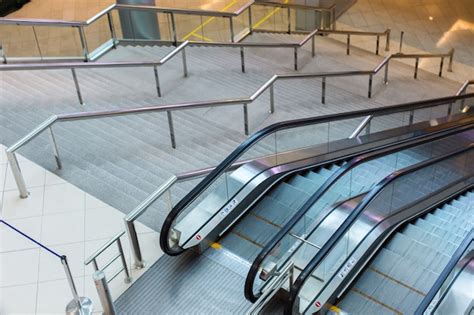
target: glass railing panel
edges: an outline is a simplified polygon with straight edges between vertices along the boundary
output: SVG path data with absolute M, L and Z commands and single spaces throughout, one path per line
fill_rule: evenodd
M 264 6 L 254 5 L 252 8 L 252 17 L 253 25 L 254 29 L 273 30 L 275 29 L 275 24 L 273 18 L 275 14 L 281 11 L 281 9 L 276 7 L 268 6 Z
M 347 229 L 334 248 L 338 250 L 331 251 L 320 263 L 311 274 L 320 277 L 320 273 L 322 266 L 330 266 L 330 268 L 325 267 L 324 277 L 322 279 L 324 285 L 332 280 L 336 273 L 352 254 L 357 247 L 373 229 L 378 224 L 388 217 L 401 211 L 405 207 L 420 201 L 428 195 L 448 186 L 455 182 L 464 178 L 473 173 L 467 162 L 474 157 L 473 150 L 469 150 L 463 153 L 460 153 L 452 157 L 444 159 L 420 169 L 402 174 L 391 182 L 383 186 L 377 195 L 373 197 L 358 216 L 357 220 Z M 318 292 L 313 291 L 311 298 L 303 296 L 300 302 L 300 312 L 304 313 L 309 305 L 318 294 Z M 305 292 L 309 289 L 301 288 L 299 292 Z M 311 281 L 302 286 L 311 285 Z
M 203 31 L 203 23 L 210 23 L 214 20 L 213 17 L 207 17 L 192 15 L 179 14 L 175 14 L 176 27 L 177 31 L 177 36 L 178 40 L 183 41 L 187 40 L 194 41 L 203 41 L 202 37 L 204 36 Z
M 348 139 L 351 135 L 363 121 L 366 117 L 359 117 L 361 118 L 350 119 L 338 121 L 334 121 L 329 123 L 329 132 L 327 142 L 331 142 L 343 139 Z M 359 134 L 362 135 L 366 134 L 366 128 Z
M 114 25 L 117 34 L 117 38 L 128 40 L 170 40 L 171 37 L 170 32 L 170 26 L 167 26 L 169 19 L 168 14 L 152 11 L 148 12 L 139 10 L 121 9 L 113 16 Z M 100 31 L 107 35 L 105 30 L 105 26 L 101 25 Z M 107 23 L 106 28 L 109 29 L 108 24 Z M 108 30 L 110 40 L 110 29 L 109 32 Z M 108 18 L 104 16 L 106 20 Z
M 38 40 L 41 56 L 46 57 L 75 57 L 84 58 L 83 51 L 80 39 L 78 28 L 66 27 L 44 27 L 35 27 L 35 29 Z
M 201 20 L 201 28 L 197 33 L 201 34 L 201 38 L 195 39 L 199 41 L 214 42 L 231 42 L 230 22 L 230 18 L 218 17 L 207 17 L 203 16 Z M 235 23 L 234 26 L 234 38 L 237 33 L 235 31 Z
M 107 15 L 104 15 L 95 21 L 91 24 L 84 28 L 85 35 L 89 51 L 91 53 L 111 39 L 112 37 L 109 24 Z
M 472 273 L 474 270 L 474 241 L 472 241 L 457 264 L 449 274 L 441 286 L 441 287 L 424 313 L 437 315 L 448 314 L 469 314 L 469 308 L 472 304 L 474 288 L 473 289 L 474 278 Z M 466 290 L 466 288 L 471 288 L 470 290 Z
M 234 31 L 236 39 L 236 40 L 241 38 L 243 36 L 249 32 L 249 14 L 251 11 L 251 9 L 245 9 L 240 15 L 233 18 L 234 22 Z
M 304 126 L 280 131 L 276 132 L 276 149 L 277 153 L 282 153 L 294 150 L 298 150 L 319 145 L 321 145 L 321 153 L 327 152 L 327 146 L 329 134 L 329 122 L 315 125 Z
M 0 25 L 0 39 L 2 43 L 5 56 L 7 57 L 39 57 L 41 56 L 38 43 L 35 36 L 35 32 L 32 26 L 8 25 Z

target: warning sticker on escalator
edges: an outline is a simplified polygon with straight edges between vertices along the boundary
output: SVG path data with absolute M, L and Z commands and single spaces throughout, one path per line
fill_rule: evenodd
M 237 199 L 233 198 L 219 213 L 219 214 L 221 217 L 222 218 L 226 217 L 235 207 L 238 203 Z
M 338 276 L 340 279 L 344 279 L 350 271 L 354 266 L 357 261 L 354 257 L 350 257 L 349 259 L 338 274 Z

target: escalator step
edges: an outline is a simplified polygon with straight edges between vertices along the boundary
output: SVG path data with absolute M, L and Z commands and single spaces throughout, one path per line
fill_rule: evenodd
M 309 198 L 308 194 L 295 187 L 283 182 L 274 189 L 272 189 L 268 195 L 274 199 L 282 203 L 286 206 L 291 208 L 295 207 L 299 207 Z
M 279 226 L 283 226 L 287 221 L 293 215 L 297 208 L 290 208 L 286 206 L 278 201 L 270 197 L 265 196 L 252 210 L 252 212 L 259 216 L 263 217 Z

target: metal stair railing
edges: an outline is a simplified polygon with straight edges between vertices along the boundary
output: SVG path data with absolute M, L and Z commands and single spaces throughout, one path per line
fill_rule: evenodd
M 270 93 L 271 96 L 270 113 L 274 113 L 273 92 L 273 82 L 276 80 L 275 75 L 270 81 L 265 84 L 249 98 L 241 98 L 173 104 L 143 107 L 128 109 L 107 110 L 60 114 L 51 116 L 25 136 L 6 149 L 6 155 L 19 191 L 21 198 L 27 198 L 28 194 L 25 181 L 20 168 L 15 152 L 48 129 L 53 152 L 58 169 L 62 169 L 62 165 L 58 149 L 56 138 L 53 131 L 53 125 L 59 122 L 94 119 L 137 114 L 149 112 L 166 112 L 168 121 L 168 125 L 170 134 L 171 146 L 176 149 L 176 143 L 172 113 L 173 111 L 236 105 L 243 105 L 244 115 L 244 126 L 245 134 L 249 135 L 248 118 L 248 104 L 252 102 L 268 88 L 271 88 Z M 384 108 L 361 111 L 369 118 L 364 120 L 364 127 L 369 126 L 370 120 L 378 114 L 379 115 L 384 112 Z M 464 98 L 459 95 L 464 93 L 472 80 L 463 85 L 457 94 L 460 100 L 469 98 L 473 94 L 469 94 Z M 411 104 L 406 104 L 401 107 L 413 107 L 413 111 L 418 106 L 430 107 L 421 101 L 416 107 Z M 452 104 L 449 105 L 448 113 L 451 113 Z M 410 123 L 413 121 L 412 114 L 410 118 Z M 453 98 L 454 103 L 458 98 Z M 359 132 L 363 129 L 358 127 Z M 444 104 L 442 99 L 440 104 Z M 388 106 L 386 109 L 392 108 Z M 356 115 L 353 117 L 360 117 Z

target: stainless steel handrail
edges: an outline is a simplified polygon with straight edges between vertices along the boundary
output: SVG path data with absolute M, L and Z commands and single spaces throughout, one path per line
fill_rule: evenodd
M 85 105 L 83 99 L 76 71 L 76 69 L 107 68 L 141 67 L 153 67 L 156 87 L 158 96 L 160 98 L 162 95 L 158 71 L 158 67 L 163 65 L 168 61 L 181 52 L 182 57 L 184 77 L 188 77 L 188 71 L 185 48 L 189 45 L 189 41 L 185 41 L 168 54 L 158 61 L 124 61 L 102 62 L 95 62 L 91 63 L 79 62 L 47 63 L 17 64 L 8 64 L 0 65 L 0 71 L 13 71 L 36 70 L 47 70 L 70 69 L 71 71 L 79 101 L 81 105 Z
M 129 284 L 132 280 L 130 273 L 128 269 L 125 256 L 120 238 L 125 234 L 125 231 L 122 231 L 112 238 L 105 244 L 102 246 L 92 254 L 84 261 L 84 265 L 89 265 L 91 262 L 93 265 L 94 271 L 103 271 L 113 264 L 119 257 L 121 260 L 122 266 L 119 270 L 115 272 L 115 274 L 108 279 L 107 284 L 122 272 L 123 270 L 126 276 L 124 282 Z M 119 253 L 113 257 L 100 269 L 98 265 L 97 259 L 104 251 L 114 244 L 116 242 Z
M 327 7 L 313 7 L 288 4 L 278 4 L 262 3 L 253 1 L 249 1 L 234 12 L 172 8 L 137 5 L 113 4 L 96 14 L 92 17 L 85 21 L 72 21 L 39 19 L 34 19 L 0 18 L 0 24 L 32 26 L 34 31 L 35 26 L 44 26 L 73 27 L 78 29 L 84 58 L 87 61 L 97 58 L 116 45 L 118 41 L 112 14 L 113 10 L 124 10 L 145 11 L 160 12 L 170 15 L 171 27 L 171 31 L 173 39 L 172 43 L 178 45 L 175 14 L 181 14 L 228 18 L 231 35 L 231 42 L 235 42 L 233 19 L 241 14 L 248 9 L 249 31 L 249 35 L 253 30 L 251 11 L 251 5 L 271 5 L 289 9 L 295 8 L 319 11 L 331 10 L 331 24 L 335 29 L 335 6 Z M 111 40 L 103 44 L 92 53 L 89 50 L 85 33 L 83 29 L 107 14 L 107 17 L 111 36 Z M 40 46 L 36 37 L 37 46 Z M 41 56 L 42 61 L 44 56 Z
M 303 74 L 275 75 L 265 83 L 253 94 L 250 97 L 185 103 L 127 109 L 109 110 L 84 112 L 54 115 L 50 117 L 31 132 L 16 142 L 6 150 L 8 160 L 20 193 L 20 198 L 26 198 L 28 194 L 23 176 L 14 152 L 47 129 L 49 129 L 50 138 L 52 143 L 52 147 L 57 166 L 60 169 L 62 165 L 52 127 L 56 122 L 86 119 L 95 119 L 103 117 L 107 117 L 127 115 L 148 112 L 166 112 L 169 126 L 171 144 L 174 149 L 176 144 L 172 114 L 172 111 L 192 109 L 206 107 L 215 107 L 237 105 L 243 105 L 244 129 L 245 134 L 249 135 L 248 112 L 248 105 L 253 102 L 268 89 L 270 90 L 270 113 L 274 113 L 275 108 L 274 93 L 274 83 L 280 79 L 285 79 L 322 78 L 322 103 L 325 104 L 325 95 L 326 81 L 327 77 L 365 75 L 369 75 L 369 80 L 368 97 L 370 98 L 372 94 L 372 84 L 373 76 L 385 66 L 385 72 L 384 83 L 388 84 L 388 65 L 391 58 L 398 58 L 402 54 L 395 54 L 385 58 L 374 70 L 360 71 L 349 71 L 329 73 Z M 438 57 L 444 58 L 447 56 L 452 58 L 453 50 L 446 54 L 437 54 Z

